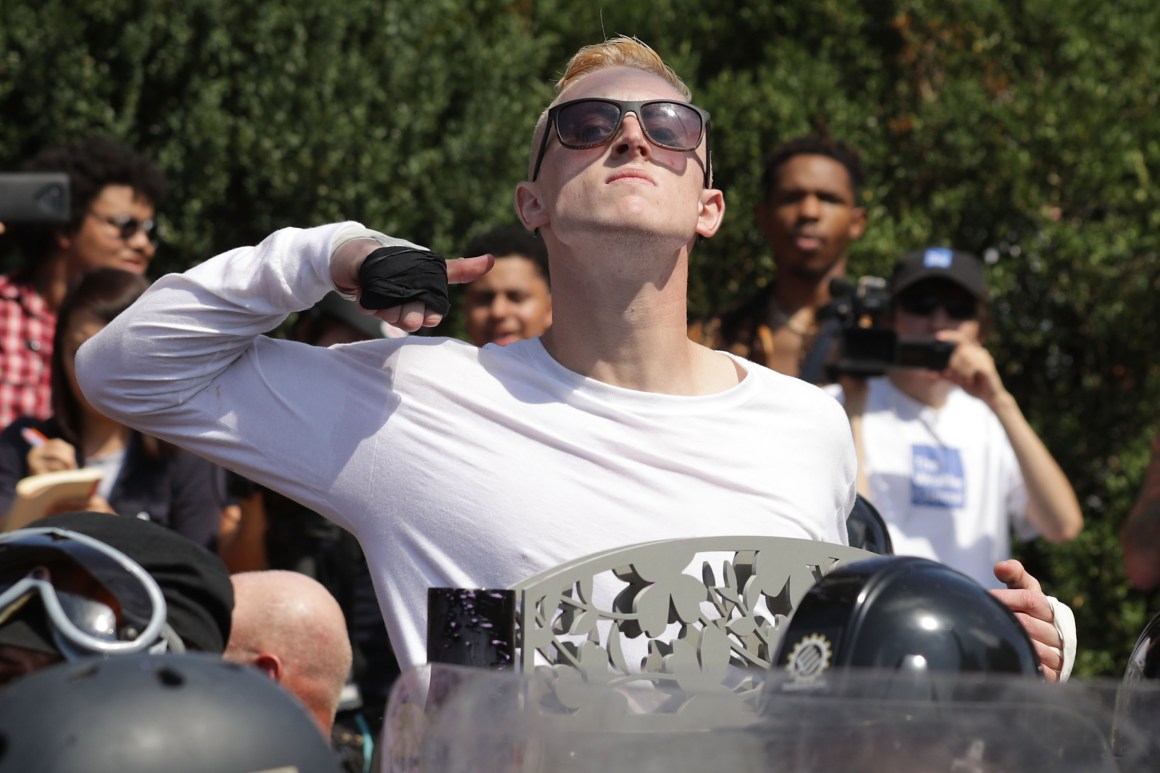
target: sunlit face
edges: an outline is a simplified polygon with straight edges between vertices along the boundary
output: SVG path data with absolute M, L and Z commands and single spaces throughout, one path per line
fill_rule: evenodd
M 765 201 L 757 206 L 756 213 L 759 228 L 772 248 L 778 269 L 811 281 L 821 280 L 844 260 L 849 243 L 861 236 L 865 225 L 865 211 L 856 205 L 852 182 L 844 165 L 826 155 L 798 155 L 790 158 L 778 167 L 775 181 Z
M 518 192 L 516 200 L 527 227 L 543 229 L 546 240 L 568 242 L 580 235 L 623 239 L 630 234 L 691 242 L 694 233 L 709 237 L 717 228 L 723 208 L 719 192 L 709 192 L 704 188 L 705 142 L 693 151 L 670 150 L 649 142 L 635 114 L 625 114 L 615 137 L 606 144 L 578 150 L 562 147 L 554 136 L 548 143 L 537 182 L 520 184 L 522 189 L 536 191 L 536 208 L 527 208 Z M 684 100 L 680 93 L 658 76 L 632 68 L 616 67 L 596 71 L 575 82 L 557 98 L 556 103 L 587 97 L 602 97 L 621 100 Z M 711 212 L 705 213 L 706 196 L 715 202 Z
M 122 229 L 116 224 L 130 218 L 140 223 L 153 220 L 155 213 L 153 205 L 128 186 L 110 185 L 105 187 L 91 203 L 76 232 L 57 236 L 58 245 L 69 260 L 70 267 L 76 274 L 102 267 L 116 268 L 142 274 L 146 272 L 156 250 L 146 231 L 140 227 L 127 239 L 122 236 Z
M 893 303 L 893 325 L 900 339 L 933 340 L 940 331 L 957 331 L 967 341 L 980 343 L 981 324 L 979 320 L 979 301 L 970 293 L 956 284 L 942 279 L 932 279 L 919 282 L 900 293 Z M 911 370 L 906 373 L 907 378 L 932 381 L 942 378 L 937 371 Z
M 940 279 L 931 279 L 919 282 L 903 291 L 893 302 L 895 328 L 901 339 L 934 339 L 937 333 L 946 330 L 956 330 L 969 341 L 978 342 L 980 337 L 979 302 L 971 293 L 954 283 Z
M 518 255 L 497 257 L 494 267 L 488 273 L 465 287 L 464 298 L 468 337 L 477 347 L 492 342 L 504 345 L 523 339 L 540 335 L 551 325 L 552 317 L 551 295 L 548 284 L 533 261 Z

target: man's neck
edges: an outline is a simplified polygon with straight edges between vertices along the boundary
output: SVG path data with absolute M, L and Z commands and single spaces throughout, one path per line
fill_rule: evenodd
M 805 307 L 815 311 L 831 301 L 830 287 L 831 279 L 845 275 L 846 261 L 843 257 L 824 275 L 820 277 L 807 276 L 790 271 L 779 271 L 774 284 L 772 300 L 785 314 L 792 314 Z
M 69 288 L 73 277 L 68 267 L 68 262 L 64 255 L 57 253 L 46 257 L 35 269 L 32 274 L 31 283 L 37 294 L 41 296 L 49 310 L 55 313 L 59 308 Z
M 122 451 L 128 446 L 130 432 L 129 428 L 91 409 L 86 409 L 84 413 L 81 443 L 81 453 L 86 460 Z
M 541 338 L 549 354 L 567 369 L 612 385 L 640 391 L 682 395 L 708 394 L 723 391 L 737 384 L 743 376 L 731 359 L 689 341 L 687 329 L 687 261 L 683 255 L 652 277 L 613 277 L 607 282 L 609 272 L 594 272 L 580 257 L 561 265 L 581 268 L 578 272 L 557 269 L 553 263 L 553 325 Z M 625 255 L 624 262 L 635 259 Z

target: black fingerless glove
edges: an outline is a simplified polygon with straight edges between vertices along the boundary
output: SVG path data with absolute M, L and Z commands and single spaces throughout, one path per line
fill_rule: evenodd
M 359 270 L 360 304 L 366 309 L 384 309 L 399 306 L 412 301 L 421 301 L 431 311 L 444 315 L 450 310 L 446 262 L 443 257 L 433 252 L 406 246 L 381 247 L 368 254 Z

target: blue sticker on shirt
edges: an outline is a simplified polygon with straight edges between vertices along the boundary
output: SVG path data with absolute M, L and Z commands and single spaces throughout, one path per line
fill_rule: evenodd
M 913 505 L 950 509 L 963 507 L 965 503 L 965 482 L 962 458 L 959 449 L 916 444 L 912 446 L 912 474 L 911 489 Z

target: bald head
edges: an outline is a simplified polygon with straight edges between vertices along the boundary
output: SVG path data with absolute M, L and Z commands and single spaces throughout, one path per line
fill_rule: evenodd
M 235 598 L 230 639 L 223 656 L 228 661 L 258 667 L 303 702 L 328 734 L 336 713 L 342 689 L 351 668 L 352 652 L 344 616 L 336 600 L 324 586 L 306 575 L 291 571 L 267 570 L 231 575 Z

